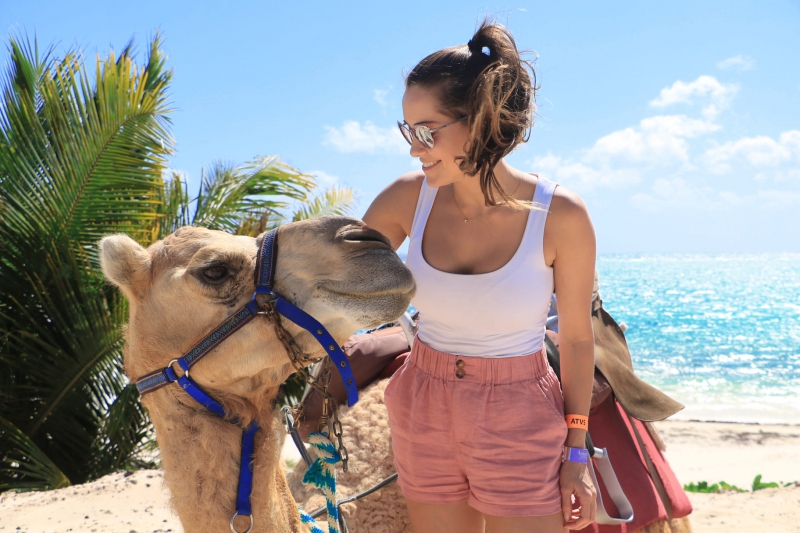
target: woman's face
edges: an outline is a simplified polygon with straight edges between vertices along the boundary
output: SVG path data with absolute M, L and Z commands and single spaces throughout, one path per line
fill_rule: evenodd
M 465 175 L 459 168 L 459 162 L 454 159 L 464 155 L 464 148 L 470 135 L 465 120 L 451 125 L 433 133 L 434 147 L 428 148 L 419 142 L 414 135 L 410 151 L 411 156 L 419 158 L 429 186 L 437 188 L 461 180 Z M 433 91 L 416 86 L 412 86 L 406 89 L 402 102 L 404 121 L 412 127 L 418 124 L 426 125 L 431 129 L 447 124 L 460 117 L 451 117 L 440 112 L 438 108 L 438 97 Z

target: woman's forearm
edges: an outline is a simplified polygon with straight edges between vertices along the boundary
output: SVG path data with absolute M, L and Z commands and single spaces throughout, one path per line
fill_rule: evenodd
M 560 335 L 560 357 L 562 390 L 565 406 L 565 413 L 588 416 L 590 406 L 594 372 L 594 344 L 593 339 L 587 339 L 572 343 Z M 584 447 L 586 431 L 582 429 L 569 429 L 565 445 L 572 447 Z

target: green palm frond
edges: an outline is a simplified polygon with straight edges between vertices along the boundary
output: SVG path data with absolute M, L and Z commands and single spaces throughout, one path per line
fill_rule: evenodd
M 28 436 L 9 421 L 0 417 L 0 450 L 6 451 L 0 459 L 0 492 L 11 489 L 20 491 L 31 490 L 42 490 L 62 488 L 70 485 L 70 481 L 49 458 Z
M 196 200 L 197 204 L 193 225 L 236 233 L 242 219 L 269 211 L 275 211 L 289 207 L 291 200 L 304 200 L 307 196 L 307 191 L 317 187 L 313 177 L 303 174 L 282 162 L 276 155 L 256 159 L 241 166 L 219 163 L 213 165 L 209 174 L 203 173 L 201 188 Z
M 166 180 L 164 186 L 159 192 L 158 202 L 156 204 L 156 211 L 159 215 L 153 224 L 147 244 L 160 240 L 182 227 L 193 223 L 190 215 L 191 205 L 185 178 L 173 170 Z
M 158 464 L 146 457 L 148 445 L 154 438 L 154 432 L 146 410 L 140 401 L 135 384 L 129 383 L 115 398 L 108 408 L 96 440 L 93 446 L 94 454 L 92 461 L 91 470 L 98 473 L 130 468 L 155 468 Z
M 262 233 L 269 231 L 278 227 L 282 224 L 286 222 L 286 217 L 278 211 L 269 209 L 259 212 L 255 212 L 241 219 L 236 229 L 235 234 L 256 237 Z
M 355 193 L 352 188 L 341 186 L 329 188 L 319 195 L 304 202 L 299 203 L 293 215 L 292 220 L 295 221 L 304 220 L 318 216 L 333 215 L 338 215 L 343 216 L 351 214 L 355 205 L 356 197 Z
M 23 289 L 10 297 L 10 309 L 0 314 L 7 338 L 0 360 L 0 367 L 13 377 L 12 397 L 4 399 L 0 415 L 20 429 L 74 482 L 81 482 L 109 471 L 95 472 L 92 460 L 101 428 L 108 425 L 113 405 L 128 384 L 121 367 L 123 339 L 121 327 L 126 318 L 126 307 L 121 296 L 92 269 L 85 253 L 80 261 L 74 255 L 83 253 L 65 244 L 60 250 L 50 252 L 46 260 L 45 276 L 31 275 Z M 127 419 L 126 423 L 134 427 L 147 425 L 144 414 Z M 120 442 L 116 444 L 132 450 L 139 442 Z M 125 416 L 137 413 L 128 409 Z
M 163 174 L 172 143 L 168 130 L 167 87 L 170 79 L 157 35 L 150 44 L 149 57 L 143 67 L 135 65 L 129 44 L 120 55 L 97 60 L 95 75 L 90 76 L 78 52 L 70 51 L 61 59 L 52 59 L 50 51 L 41 57 L 37 44 L 11 39 L 9 70 L 5 73 L 0 101 L 0 355 L 0 417 L 24 437 L 8 429 L 0 441 L 0 456 L 5 462 L 0 472 L 0 489 L 54 486 L 53 476 L 79 482 L 106 474 L 126 461 L 150 426 L 121 369 L 122 327 L 127 317 L 125 300 L 103 280 L 97 267 L 95 241 L 104 234 L 123 231 L 145 243 L 151 239 L 155 221 L 167 217 L 162 205 L 165 194 Z M 19 458 L 32 458 L 31 472 Z M 52 475 L 38 474 L 50 468 Z
M 0 202 L 4 207 L 4 226 L 38 245 L 42 234 L 59 240 L 61 235 L 86 248 L 108 233 L 123 232 L 142 238 L 142 222 L 156 218 L 157 191 L 163 186 L 162 173 L 174 143 L 167 129 L 169 108 L 166 90 L 172 73 L 164 69 L 164 57 L 160 50 L 160 37 L 156 36 L 151 44 L 149 59 L 144 67 L 137 66 L 128 54 L 129 47 L 117 59 L 112 52 L 106 60 L 97 59 L 93 81 L 78 53 L 71 51 L 62 59 L 48 64 L 34 56 L 36 47 L 11 39 L 11 71 L 6 75 L 0 119 L 0 141 L 4 146 L 0 153 Z

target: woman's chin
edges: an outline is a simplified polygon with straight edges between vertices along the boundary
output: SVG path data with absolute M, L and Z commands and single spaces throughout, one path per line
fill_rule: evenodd
M 439 188 L 448 185 L 455 180 L 448 178 L 448 176 L 438 171 L 439 170 L 435 167 L 430 173 L 423 169 L 426 177 L 428 186 L 435 188 Z

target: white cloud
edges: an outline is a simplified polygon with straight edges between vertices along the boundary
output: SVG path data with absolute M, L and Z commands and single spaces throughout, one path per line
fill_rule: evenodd
M 719 130 L 720 126 L 707 121 L 689 118 L 683 115 L 649 117 L 642 120 L 638 128 L 632 127 L 614 132 L 599 139 L 585 156 L 585 161 L 609 164 L 612 159 L 620 159 L 630 162 L 654 164 L 665 164 L 688 161 L 688 145 L 685 139 L 695 137 Z
M 743 160 L 755 167 L 778 167 L 783 164 L 796 160 L 800 164 L 800 130 L 790 130 L 781 134 L 777 140 L 767 136 L 745 137 L 708 149 L 705 153 L 705 158 L 711 170 L 719 175 L 731 171 L 731 162 L 737 160 Z
M 800 191 L 765 190 L 762 190 L 757 192 L 757 198 L 762 207 L 776 209 L 796 207 L 800 207 Z
M 677 80 L 672 86 L 662 89 L 659 96 L 650 102 L 651 107 L 664 107 L 680 103 L 693 104 L 697 98 L 710 99 L 711 103 L 703 109 L 703 114 L 709 121 L 717 116 L 721 110 L 726 108 L 739 89 L 735 84 L 722 84 L 715 77 L 704 75 L 699 77 L 693 82 L 685 83 Z
M 677 211 L 684 209 L 690 209 L 717 210 L 723 208 L 740 206 L 746 203 L 746 199 L 735 193 L 728 191 L 718 191 L 706 185 L 692 183 L 682 178 L 674 177 L 669 179 L 659 178 L 654 181 L 650 191 L 637 193 L 630 198 L 630 202 L 633 207 L 642 211 L 651 212 Z
M 323 188 L 327 188 L 336 185 L 340 179 L 338 177 L 321 170 L 314 170 L 307 172 L 316 178 L 319 185 Z
M 719 113 L 727 107 L 737 90 L 737 86 L 721 84 L 712 76 L 702 76 L 690 83 L 677 82 L 661 91 L 660 96 L 651 102 L 652 107 L 664 107 L 678 103 L 705 105 L 695 117 L 683 114 L 659 115 L 645 118 L 635 125 L 612 132 L 597 139 L 591 146 L 568 157 L 550 153 L 535 157 L 529 162 L 532 171 L 584 194 L 601 188 L 630 189 L 629 205 L 635 209 L 648 212 L 693 212 L 746 211 L 800 207 L 800 191 L 794 185 L 800 182 L 800 130 L 785 131 L 776 138 L 766 136 L 745 137 L 722 144 L 699 146 L 698 140 L 721 131 L 723 127 L 715 121 Z M 723 180 L 709 176 L 708 169 L 720 173 L 729 172 L 734 167 L 737 174 Z M 788 190 L 759 190 L 768 183 L 784 182 Z
M 377 151 L 400 154 L 408 152 L 408 145 L 396 127 L 381 128 L 370 121 L 366 121 L 362 124 L 357 121 L 345 121 L 340 128 L 326 126 L 327 134 L 323 144 L 332 146 L 339 151 L 347 153 L 360 152 L 373 153 Z
M 745 55 L 738 55 L 718 62 L 717 67 L 723 70 L 729 70 L 733 69 L 741 71 L 745 71 L 750 69 L 756 64 L 752 57 Z
M 373 98 L 380 106 L 385 107 L 387 106 L 387 102 L 385 97 L 389 94 L 389 90 L 384 90 L 374 89 L 374 93 Z
M 640 173 L 637 169 L 623 168 L 594 167 L 572 159 L 563 159 L 552 154 L 548 154 L 544 156 L 537 156 L 531 162 L 532 168 L 534 172 L 549 180 L 568 185 L 579 191 L 589 191 L 599 187 L 618 188 L 638 183 L 640 179 Z
M 693 119 L 684 115 L 666 115 L 646 118 L 637 125 L 613 132 L 598 139 L 593 146 L 576 158 L 564 158 L 551 154 L 534 158 L 531 162 L 533 172 L 541 173 L 545 177 L 574 188 L 579 192 L 585 192 L 600 187 L 621 188 L 639 183 L 644 173 L 655 168 L 661 169 L 661 173 L 680 170 L 687 171 L 697 168 L 691 162 L 687 140 L 719 130 L 721 126 L 706 120 Z

